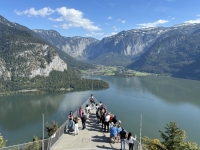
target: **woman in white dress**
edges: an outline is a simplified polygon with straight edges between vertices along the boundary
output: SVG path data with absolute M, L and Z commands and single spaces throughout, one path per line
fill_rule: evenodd
M 74 118 L 75 126 L 75 133 L 73 134 L 78 135 L 79 134 L 78 123 L 78 118 L 76 117 Z

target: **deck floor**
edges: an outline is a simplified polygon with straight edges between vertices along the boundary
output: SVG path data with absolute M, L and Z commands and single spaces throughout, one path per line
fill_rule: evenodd
M 69 133 L 63 134 L 59 140 L 55 144 L 51 149 L 54 150 L 70 150 L 68 149 L 74 150 L 87 149 L 87 150 L 106 149 L 110 149 L 114 150 L 117 149 L 119 150 L 121 146 L 120 143 L 114 143 L 114 144 L 110 142 L 110 133 L 103 132 L 103 130 L 101 126 L 101 124 L 97 124 L 96 116 L 95 114 L 95 110 L 92 110 L 89 118 L 90 118 L 86 123 L 86 128 L 84 131 L 82 128 L 82 124 L 80 119 L 78 123 L 79 125 L 79 133 L 78 135 L 74 135 L 74 133 Z M 128 145 L 126 145 L 127 147 L 128 149 Z

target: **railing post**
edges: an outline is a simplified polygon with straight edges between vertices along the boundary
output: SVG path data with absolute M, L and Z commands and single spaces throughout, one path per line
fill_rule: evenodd
M 59 140 L 60 138 L 60 128 L 59 130 Z M 61 127 L 62 129 L 62 126 Z
M 42 150 L 44 150 L 44 114 L 42 115 L 43 117 L 43 135 L 42 146 Z
M 43 140 L 41 140 L 42 144 L 42 149 L 44 150 L 45 147 L 45 150 L 51 150 L 51 146 L 53 146 L 55 144 L 53 140 L 53 145 L 52 142 L 52 138 L 50 137 L 46 140 L 48 140 L 47 143 L 45 142 L 44 137 L 44 131 L 43 134 Z M 59 140 L 62 132 L 61 130 L 65 130 L 65 126 L 66 128 L 68 124 L 68 118 L 65 123 L 58 129 L 59 131 L 57 131 L 57 135 L 58 133 L 59 132 L 59 136 L 57 140 Z M 14 147 L 18 149 L 16 150 L 20 150 L 20 145 L 22 145 L 21 149 L 24 149 L 24 145 L 26 144 L 30 144 L 29 143 L 26 143 L 22 144 L 15 145 L 7 147 L 6 147 L 2 149 L 0 147 L 0 150 L 3 150 L 8 148 L 11 147 L 11 150 L 13 146 Z M 89 104 L 89 99 L 87 99 L 81 106 L 85 108 L 86 105 Z M 75 111 L 76 113 L 76 117 L 80 116 L 79 115 L 79 109 Z M 43 132 L 44 130 L 44 113 L 43 116 L 43 123 L 42 128 L 43 126 Z M 98 101 L 97 99 L 94 100 Z

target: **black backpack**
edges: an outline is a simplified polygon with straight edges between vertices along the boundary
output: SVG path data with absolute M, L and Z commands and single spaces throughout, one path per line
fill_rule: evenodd
M 83 121 L 81 122 L 86 122 L 86 117 L 84 116 L 82 116 L 81 120 Z

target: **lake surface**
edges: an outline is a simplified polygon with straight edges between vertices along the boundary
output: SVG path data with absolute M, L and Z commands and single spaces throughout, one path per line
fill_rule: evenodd
M 45 118 L 45 122 L 57 121 L 60 125 L 65 121 L 70 110 L 75 111 L 92 93 L 100 101 L 102 101 L 106 105 L 110 112 L 116 115 L 121 121 L 126 130 L 131 131 L 134 135 L 136 133 L 139 141 L 140 119 L 142 113 L 142 137 L 146 135 L 151 138 L 160 138 L 159 130 L 164 131 L 164 127 L 171 121 L 175 121 L 180 128 L 186 131 L 188 141 L 196 141 L 200 146 L 200 82 L 191 80 L 179 79 L 167 77 L 159 77 L 153 76 L 125 78 L 101 76 L 87 76 L 87 78 L 94 78 L 101 79 L 108 82 L 110 84 L 110 88 L 105 90 L 73 92 L 61 94 L 30 95 L 23 95 L 1 96 L 0 99 L 0 132 L 8 142 L 7 141 L 7 146 L 31 141 L 34 135 L 42 138 L 42 115 L 44 112 Z

